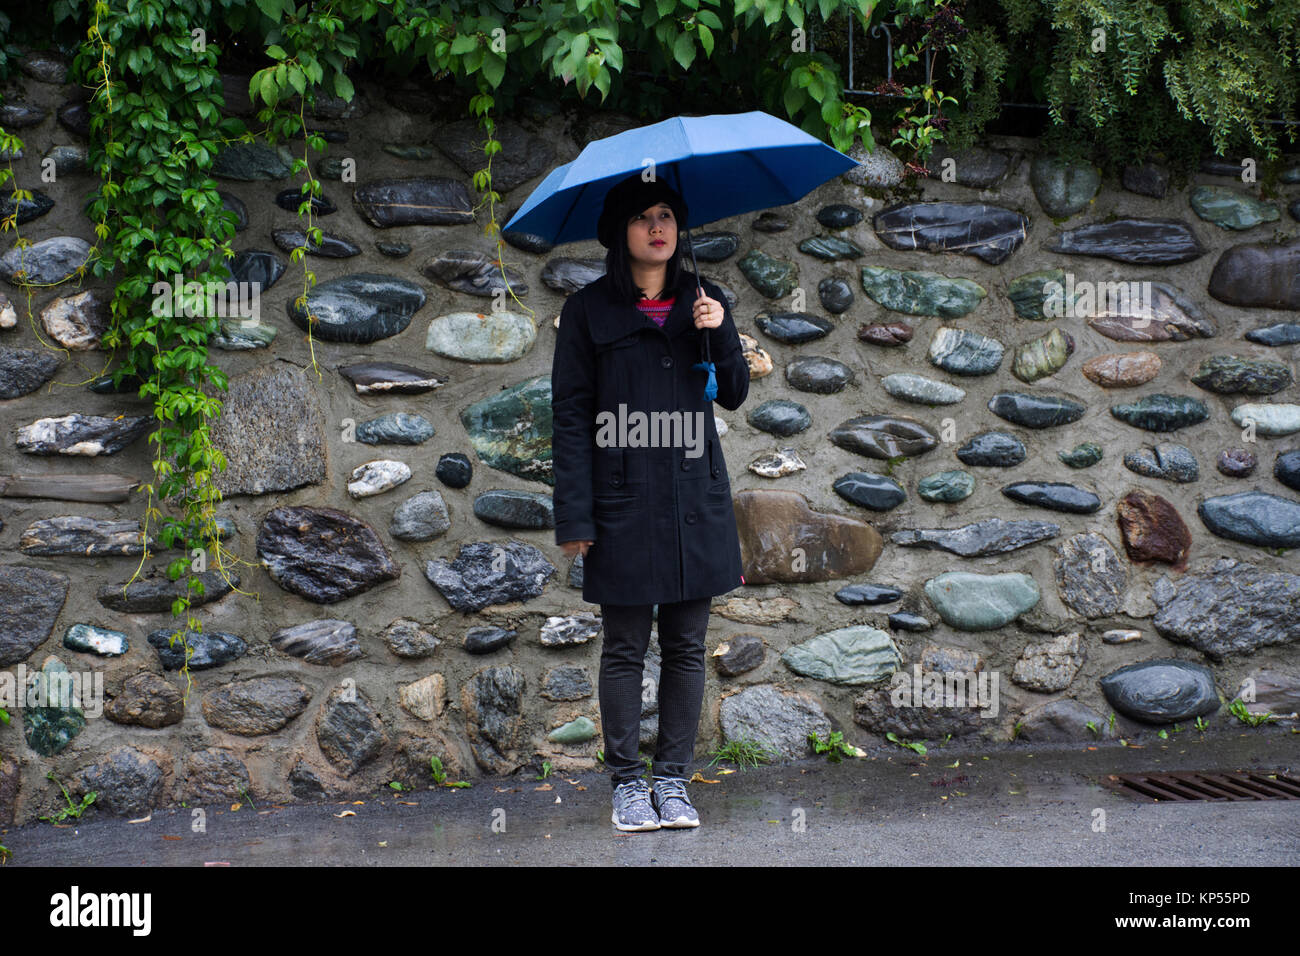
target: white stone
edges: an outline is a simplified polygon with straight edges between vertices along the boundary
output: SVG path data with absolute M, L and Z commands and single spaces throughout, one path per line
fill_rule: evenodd
M 352 472 L 347 488 L 350 495 L 358 499 L 383 493 L 409 480 L 412 475 L 411 469 L 405 463 L 394 460 L 374 460 L 360 465 Z

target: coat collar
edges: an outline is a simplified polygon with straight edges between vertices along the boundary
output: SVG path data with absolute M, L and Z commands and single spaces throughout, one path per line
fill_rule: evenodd
M 587 310 L 588 327 L 593 342 L 603 344 L 616 340 L 641 329 L 660 330 L 654 322 L 634 306 L 614 301 L 608 276 L 603 275 L 588 285 L 594 297 Z M 674 287 L 675 301 L 661 331 L 670 338 L 675 338 L 685 332 L 693 330 L 692 305 L 696 297 L 695 275 L 684 269 L 679 271 L 678 284 Z

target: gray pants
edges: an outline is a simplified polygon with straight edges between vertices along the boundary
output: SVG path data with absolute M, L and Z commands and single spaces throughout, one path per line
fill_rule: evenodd
M 692 762 L 705 681 L 705 637 L 710 611 L 711 597 L 658 605 L 658 637 L 662 660 L 658 699 L 658 734 L 652 769 L 655 776 L 689 778 L 688 765 Z M 653 605 L 602 605 L 603 635 L 599 681 L 599 698 L 605 745 L 604 761 L 612 776 L 613 787 L 643 775 L 644 766 L 638 757 L 642 703 L 643 670 L 652 624 Z

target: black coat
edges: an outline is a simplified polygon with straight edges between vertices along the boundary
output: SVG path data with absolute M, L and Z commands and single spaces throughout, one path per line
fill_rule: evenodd
M 723 594 L 741 585 L 741 558 L 728 471 L 716 431 L 712 402 L 704 397 L 706 373 L 691 367 L 702 358 L 702 335 L 707 331 L 718 384 L 716 403 L 729 410 L 738 409 L 748 395 L 749 373 L 731 311 L 718 286 L 701 279 L 704 292 L 724 305 L 724 322 L 715 330 L 694 328 L 695 275 L 682 269 L 673 307 L 662 329 L 632 305 L 613 302 L 605 275 L 570 296 L 562 309 L 552 369 L 554 502 L 556 542 L 594 540 L 584 560 L 584 600 L 598 604 L 652 604 L 673 602 Z M 692 458 L 692 447 L 608 447 L 608 440 L 597 441 L 597 416 L 605 411 L 618 418 L 620 403 L 630 412 L 682 412 L 703 427 L 702 439 L 691 436 L 702 454 Z

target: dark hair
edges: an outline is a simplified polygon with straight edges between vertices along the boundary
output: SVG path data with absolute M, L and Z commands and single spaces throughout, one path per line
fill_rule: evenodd
M 621 229 L 614 230 L 614 241 L 608 249 L 605 256 L 606 272 L 616 301 L 634 305 L 645 296 L 633 281 L 630 268 L 630 252 L 627 241 L 627 223 L 623 222 Z M 665 285 L 668 295 L 672 295 L 683 275 L 690 274 L 689 269 L 685 269 L 681 264 L 682 255 L 681 224 L 679 223 L 676 252 L 666 264 Z

